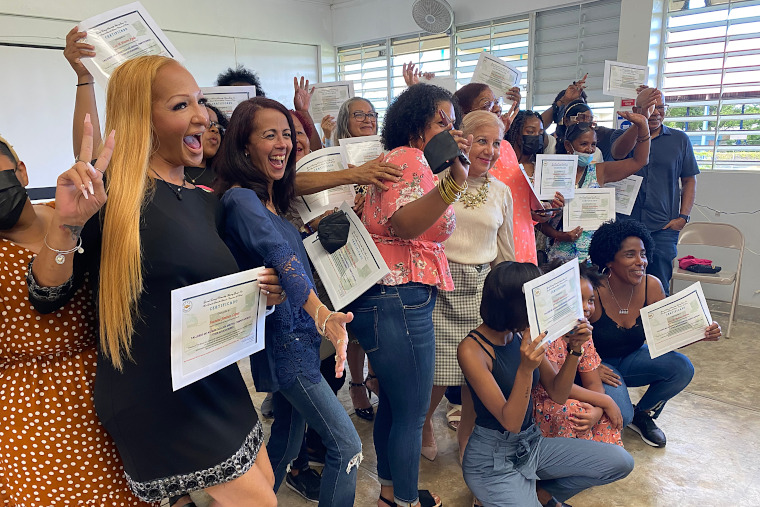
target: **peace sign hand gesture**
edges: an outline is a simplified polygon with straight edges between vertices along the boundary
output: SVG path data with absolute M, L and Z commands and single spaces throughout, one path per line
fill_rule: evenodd
M 112 156 L 115 144 L 115 130 L 110 133 L 94 167 L 90 162 L 93 151 L 93 127 L 88 113 L 84 121 L 84 131 L 80 153 L 74 165 L 58 177 L 56 189 L 56 212 L 59 216 L 63 224 L 74 226 L 82 226 L 96 213 L 100 210 L 105 203 L 107 198 L 104 186 L 103 176 Z

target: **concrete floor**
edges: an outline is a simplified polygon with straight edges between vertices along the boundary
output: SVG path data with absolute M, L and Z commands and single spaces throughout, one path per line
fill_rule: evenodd
M 636 507 L 690 505 L 723 506 L 747 506 L 760 504 L 760 386 L 754 369 L 756 358 L 760 357 L 760 309 L 741 308 L 731 338 L 712 343 L 698 343 L 682 350 L 693 361 L 696 371 L 694 379 L 685 391 L 669 402 L 658 421 L 668 438 L 667 448 L 658 449 L 648 446 L 630 429 L 623 430 L 624 447 L 634 456 L 636 466 L 630 476 L 614 484 L 585 491 L 570 500 L 573 506 L 619 506 Z M 471 496 L 462 478 L 455 433 L 446 426 L 446 402 L 445 398 L 436 412 L 434 421 L 439 453 L 434 462 L 420 458 L 420 487 L 439 494 L 445 507 L 467 507 L 471 505 Z M 355 506 L 375 506 L 379 491 L 376 473 L 376 458 L 372 441 L 372 424 L 351 415 L 364 446 L 364 458 L 359 471 Z M 306 501 L 283 485 L 278 494 L 279 505 L 283 507 L 300 507 L 314 504 Z M 710 302 L 712 317 L 727 329 L 726 303 Z M 353 414 L 346 385 L 338 396 L 349 413 Z M 263 398 L 263 394 L 251 393 L 258 408 Z M 632 389 L 632 398 L 637 399 L 644 391 Z M 206 503 L 197 497 L 199 507 Z M 271 419 L 265 425 L 267 435 Z

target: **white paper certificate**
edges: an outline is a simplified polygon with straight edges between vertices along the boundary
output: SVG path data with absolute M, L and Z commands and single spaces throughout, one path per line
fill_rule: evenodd
M 533 211 L 545 209 L 534 189 L 533 184 L 530 178 L 527 174 L 522 164 L 519 165 L 520 170 L 526 181 L 531 192 L 531 195 L 529 196 L 530 204 L 530 209 Z
M 328 210 L 339 206 L 344 202 L 349 202 L 352 207 L 356 193 L 353 185 L 342 185 L 309 195 L 298 196 L 293 203 L 304 224 Z M 296 168 L 297 173 L 304 172 L 327 172 L 340 171 L 347 168 L 344 147 L 340 146 L 318 150 L 305 156 L 297 163 Z
M 580 285 L 579 266 L 577 258 L 566 263 L 554 270 L 524 284 L 523 289 L 526 299 L 532 341 L 546 330 L 548 333 L 541 343 L 549 343 L 564 335 L 575 327 L 584 315 Z
M 511 65 L 499 58 L 487 52 L 481 52 L 471 80 L 472 83 L 481 83 L 489 85 L 497 98 L 504 97 L 509 89 L 520 84 L 521 76 L 521 72 Z
M 453 94 L 457 91 L 456 84 L 456 79 L 451 76 L 435 76 L 429 79 L 425 79 L 423 82 L 427 84 L 438 86 L 443 88 L 447 90 Z
M 178 390 L 264 348 L 264 324 L 266 312 L 266 299 L 260 297 L 260 289 L 257 279 L 262 268 L 256 268 L 173 290 L 171 294 L 171 364 L 173 391 Z
M 624 179 L 616 182 L 609 182 L 604 185 L 605 188 L 615 188 L 615 207 L 616 213 L 630 215 L 636 200 L 643 178 L 642 176 L 632 175 Z
M 573 198 L 575 191 L 575 180 L 577 169 L 578 159 L 578 155 L 550 155 L 538 154 L 536 156 L 534 178 L 534 188 L 540 199 L 550 200 L 554 198 L 556 192 L 560 192 L 566 200 Z
M 354 97 L 354 86 L 353 81 L 336 81 L 338 82 L 317 83 L 313 85 L 315 90 L 312 96 L 309 111 L 316 124 L 321 122 L 322 118 L 328 114 L 337 118 L 340 106 L 348 99 Z
M 229 120 L 236 106 L 240 103 L 256 96 L 256 86 L 223 86 L 221 87 L 201 87 L 201 90 L 208 103 L 219 109 L 226 115 Z
M 374 135 L 372 136 L 365 136 L 340 139 L 339 142 L 340 146 L 344 147 L 347 163 L 355 166 L 359 166 L 365 163 L 375 159 L 384 153 L 380 135 Z
M 615 188 L 585 188 L 575 190 L 575 196 L 567 201 L 563 209 L 563 231 L 568 232 L 580 226 L 585 231 L 595 231 L 604 222 L 615 219 Z
M 655 358 L 666 353 L 705 338 L 705 328 L 713 322 L 700 283 L 697 282 L 681 291 L 662 300 L 641 309 L 640 313 L 648 347 L 651 357 Z
M 94 45 L 96 56 L 91 58 L 83 58 L 82 62 L 101 86 L 105 88 L 112 72 L 123 62 L 136 57 L 146 55 L 163 55 L 182 62 L 183 58 L 139 1 L 134 2 L 82 21 L 78 26 L 80 31 L 87 31 L 85 42 Z
M 351 224 L 347 244 L 331 254 L 324 250 L 318 238 L 318 234 L 314 234 L 308 237 L 303 241 L 306 251 L 321 279 L 336 311 L 341 309 L 360 296 L 367 290 L 389 273 L 389 269 L 368 232 L 349 204 L 344 202 L 340 207 L 347 215 Z
M 628 98 L 637 98 L 636 90 L 639 85 L 646 84 L 648 77 L 648 67 L 644 66 L 606 60 L 603 84 L 603 93 L 606 95 Z

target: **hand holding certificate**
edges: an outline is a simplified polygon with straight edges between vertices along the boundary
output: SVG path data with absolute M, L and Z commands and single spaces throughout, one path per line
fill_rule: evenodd
M 604 222 L 615 219 L 615 188 L 587 188 L 575 190 L 575 196 L 567 202 L 563 210 L 563 232 L 569 232 L 580 226 L 585 231 L 594 231 Z
M 556 192 L 560 192 L 566 199 L 573 199 L 575 191 L 575 180 L 578 163 L 578 155 L 548 155 L 538 154 L 535 161 L 534 184 L 535 191 L 539 198 L 543 200 L 550 200 L 554 198 Z
M 616 96 L 624 98 L 637 98 L 636 90 L 639 86 L 646 83 L 648 76 L 648 67 L 644 66 L 606 60 L 603 84 L 603 93 L 606 95 Z
M 349 236 L 346 245 L 331 254 L 322 247 L 317 233 L 307 237 L 303 242 L 308 255 L 315 269 L 319 274 L 334 308 L 338 310 L 352 302 L 389 273 L 389 269 L 379 252 L 373 240 L 349 204 L 344 202 L 340 208 L 345 212 L 350 222 Z
M 178 390 L 264 348 L 264 323 L 266 312 L 266 299 L 261 296 L 261 289 L 257 278 L 264 268 L 256 268 L 174 290 L 171 294 L 171 367 L 173 390 Z
M 531 337 L 533 340 L 546 331 L 547 333 L 542 342 L 550 343 L 574 329 L 584 316 L 580 284 L 579 265 L 577 259 L 573 259 L 554 270 L 530 281 L 522 285 L 526 300 Z
M 94 45 L 96 56 L 81 61 L 100 85 L 105 88 L 112 72 L 124 61 L 143 55 L 160 55 L 176 59 L 181 62 L 183 58 L 142 5 L 137 1 L 82 21 L 78 26 L 80 30 L 88 32 L 85 42 Z
M 297 197 L 294 204 L 304 224 L 319 216 L 326 211 L 335 207 L 339 207 L 344 201 L 353 204 L 356 194 L 353 185 L 343 185 L 312 194 Z M 346 169 L 345 150 L 341 145 L 337 147 L 326 148 L 310 153 L 297 162 L 296 172 L 326 172 L 341 171 Z
M 481 52 L 471 80 L 472 83 L 481 83 L 489 85 L 497 98 L 506 96 L 508 90 L 515 86 L 519 86 L 522 73 L 514 67 L 501 59 L 487 52 Z
M 703 339 L 714 340 L 720 336 L 720 327 L 712 319 L 700 283 L 696 283 L 677 293 L 641 309 L 640 313 L 648 347 L 651 357 L 655 358 L 668 352 Z
M 340 107 L 344 102 L 350 98 L 354 97 L 354 88 L 353 81 L 340 81 L 336 82 L 318 83 L 313 85 L 314 90 L 311 99 L 309 110 L 311 117 L 317 119 L 330 115 L 337 118 Z

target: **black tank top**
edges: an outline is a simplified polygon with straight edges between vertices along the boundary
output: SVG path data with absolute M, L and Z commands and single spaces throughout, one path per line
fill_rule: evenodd
M 508 399 L 514 384 L 515 376 L 521 360 L 520 352 L 521 336 L 517 339 L 518 335 L 504 346 L 498 346 L 493 344 L 476 330 L 472 330 L 468 336 L 480 346 L 493 361 L 492 374 L 503 393 L 505 398 Z M 472 387 L 468 382 L 472 395 L 476 417 L 476 424 L 482 427 L 499 431 L 507 432 L 501 424 L 490 412 L 481 401 Z M 533 425 L 533 408 L 531 396 L 521 427 L 521 432 Z M 533 372 L 532 388 L 536 387 L 539 377 L 539 372 L 537 367 Z M 494 356 L 486 349 L 479 339 L 490 345 L 494 351 Z
M 627 328 L 620 326 L 607 315 L 601 300 L 601 295 L 599 294 L 599 303 L 602 310 L 602 314 L 598 320 L 592 323 L 593 327 L 593 335 L 594 345 L 598 353 L 602 359 L 624 357 L 641 348 L 645 341 L 645 336 L 640 314 L 631 328 Z M 647 293 L 648 278 L 645 278 L 645 298 Z

